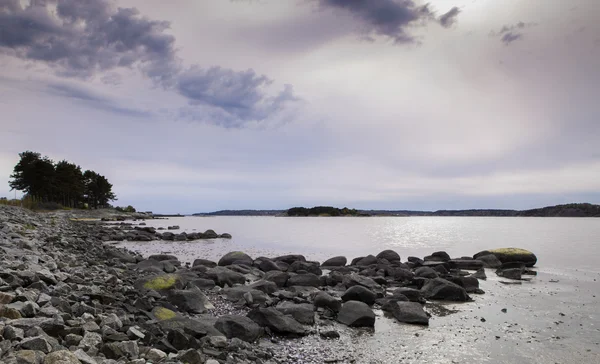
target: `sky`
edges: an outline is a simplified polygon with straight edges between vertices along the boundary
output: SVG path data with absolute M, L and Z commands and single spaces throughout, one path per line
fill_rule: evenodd
M 7 182 L 21 151 L 34 150 L 57 161 L 65 159 L 108 177 L 119 200 L 113 204 L 162 213 L 188 213 L 230 209 L 283 209 L 295 206 L 333 205 L 365 209 L 406 209 L 529 208 L 572 202 L 600 203 L 600 1 L 592 0 L 381 0 L 49 0 L 0 0 L 0 196 L 14 196 Z

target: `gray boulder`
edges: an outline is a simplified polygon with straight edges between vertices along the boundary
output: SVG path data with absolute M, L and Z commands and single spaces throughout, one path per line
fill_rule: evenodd
M 400 255 L 396 252 L 392 250 L 385 250 L 381 252 L 375 257 L 378 259 L 385 259 L 391 263 L 398 262 L 402 261 Z
M 240 251 L 234 251 L 226 254 L 219 260 L 218 265 L 219 266 L 227 266 L 232 264 L 235 262 L 244 262 L 251 267 L 253 263 L 253 259 L 248 255 Z
M 341 309 L 337 317 L 337 321 L 345 325 L 352 327 L 374 327 L 375 321 L 375 315 L 369 306 L 365 303 L 357 301 L 348 301 L 343 304 Z
M 423 309 L 423 306 L 419 303 L 415 302 L 391 301 L 381 309 L 391 313 L 399 322 L 412 324 L 425 325 L 429 325 L 429 318 Z
M 434 278 L 436 279 L 431 279 L 422 287 L 421 291 L 424 297 L 428 299 L 453 301 L 462 302 L 470 301 L 471 300 L 464 288 L 456 284 L 441 278 Z
M 257 308 L 249 312 L 247 316 L 259 325 L 267 328 L 276 333 L 284 335 L 297 336 L 303 336 L 308 334 L 307 330 L 297 321 L 293 318 L 282 313 L 273 307 L 267 308 Z
M 319 277 L 312 273 L 308 273 L 304 274 L 291 275 L 287 281 L 286 286 L 302 286 L 319 287 L 321 283 Z
M 367 288 L 362 286 L 357 285 L 349 288 L 345 291 L 341 298 L 344 302 L 351 301 L 358 301 L 363 302 L 369 305 L 374 304 L 377 297 L 376 294 Z
M 345 266 L 347 263 L 347 258 L 343 256 L 337 256 L 324 261 L 322 264 L 323 267 L 332 267 Z
M 263 331 L 260 326 L 251 319 L 247 317 L 235 315 L 225 315 L 218 318 L 214 326 L 219 331 L 223 333 L 228 339 L 237 338 L 249 342 L 254 342 L 259 338 Z
M 168 292 L 168 301 L 179 308 L 182 311 L 199 314 L 205 312 L 209 309 L 215 308 L 209 301 L 207 296 L 203 292 L 196 288 L 192 289 L 186 290 L 173 290 Z
M 333 297 L 327 293 L 322 291 L 317 293 L 314 297 L 313 305 L 317 308 L 321 307 L 325 308 L 329 308 L 331 310 L 335 312 L 339 312 L 341 308 L 342 304 L 339 300 Z
M 290 315 L 297 321 L 302 324 L 311 325 L 315 323 L 314 309 L 312 304 L 298 304 L 288 301 L 281 301 L 275 308 L 279 311 L 286 315 Z

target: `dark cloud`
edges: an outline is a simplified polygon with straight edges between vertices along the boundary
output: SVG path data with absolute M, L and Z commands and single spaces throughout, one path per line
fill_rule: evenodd
M 115 8 L 109 0 L 56 0 L 32 1 L 24 7 L 19 0 L 0 0 L 0 52 L 26 60 L 42 62 L 54 68 L 59 76 L 90 78 L 100 73 L 103 81 L 112 84 L 120 82 L 118 76 L 109 72 L 118 68 L 136 68 L 159 85 L 169 89 L 173 88 L 192 103 L 218 109 L 225 115 L 236 117 L 244 121 L 265 119 L 284 105 L 295 98 L 287 88 L 278 95 L 271 98 L 263 89 L 271 82 L 265 76 L 258 76 L 252 71 L 238 72 L 217 67 L 206 69 L 195 67 L 183 70 L 176 55 L 175 38 L 167 32 L 170 22 L 151 20 L 142 16 L 136 8 Z M 84 93 L 63 89 L 59 90 L 66 96 L 79 99 L 85 98 Z M 114 112 L 128 112 L 116 108 Z M 95 105 L 106 105 L 96 100 Z
M 288 102 L 299 101 L 294 95 L 292 86 L 288 85 L 275 97 L 269 97 L 264 89 L 273 82 L 264 75 L 258 75 L 252 70 L 238 72 L 218 67 L 206 69 L 195 66 L 185 71 L 180 74 L 177 81 L 177 91 L 190 100 L 190 104 L 207 106 L 225 111 L 230 115 L 222 115 L 221 119 L 227 120 L 224 126 L 240 126 L 227 116 L 233 116 L 237 119 L 244 121 L 261 121 L 281 110 Z
M 46 91 L 51 94 L 78 100 L 88 106 L 100 110 L 131 117 L 148 117 L 152 115 L 150 112 L 121 106 L 115 101 L 103 96 L 101 96 L 85 88 L 73 84 L 52 82 L 46 85 Z
M 453 7 L 451 10 L 444 14 L 439 17 L 439 21 L 442 26 L 446 28 L 447 28 L 451 27 L 455 22 L 456 24 L 456 19 L 459 13 L 460 13 L 460 9 L 457 7 Z
M 416 41 L 415 37 L 407 31 L 409 27 L 420 24 L 422 22 L 432 19 L 434 15 L 427 5 L 419 6 L 412 1 L 408 0 L 316 0 L 322 8 L 330 8 L 344 10 L 350 13 L 364 24 L 367 33 L 372 33 L 385 36 L 392 39 L 397 43 L 410 43 Z
M 537 23 L 526 23 L 521 21 L 513 25 L 505 25 L 498 31 L 491 31 L 489 36 L 496 37 L 500 37 L 501 41 L 506 45 L 508 45 L 515 41 L 523 39 L 524 35 L 524 30 L 532 27 L 537 26 Z

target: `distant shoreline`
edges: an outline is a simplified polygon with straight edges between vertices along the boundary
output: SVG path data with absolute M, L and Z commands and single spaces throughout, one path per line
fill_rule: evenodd
M 403 217 L 420 216 L 455 216 L 474 217 L 478 216 L 483 217 L 600 217 L 600 205 L 585 203 L 575 203 L 571 204 L 558 205 L 526 210 L 488 209 L 450 210 L 426 211 L 402 210 L 356 210 L 358 215 L 344 215 L 335 217 L 357 216 L 364 217 L 389 216 Z M 190 216 L 279 216 L 284 217 L 288 215 L 289 210 L 223 210 L 206 213 L 195 213 Z M 321 215 L 306 215 L 304 216 L 317 217 Z

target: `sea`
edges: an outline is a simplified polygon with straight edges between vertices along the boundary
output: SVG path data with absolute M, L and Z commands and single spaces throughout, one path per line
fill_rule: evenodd
M 487 270 L 488 279 L 479 284 L 486 294 L 472 295 L 475 301 L 463 304 L 427 305 L 432 317 L 428 328 L 400 324 L 378 311 L 375 330 L 361 335 L 350 335 L 324 345 L 318 341 L 307 343 L 307 350 L 329 350 L 333 359 L 338 356 L 341 362 L 374 363 L 600 363 L 600 218 L 500 217 L 201 217 L 188 216 L 145 221 L 148 226 L 159 227 L 180 226 L 175 232 L 203 232 L 208 229 L 231 234 L 233 238 L 185 242 L 124 242 L 117 244 L 145 255 L 167 253 L 175 255 L 184 263 L 199 258 L 217 260 L 228 251 L 243 251 L 253 257 L 264 256 L 271 257 L 287 254 L 302 254 L 309 260 L 323 261 L 331 257 L 341 255 L 351 259 L 393 248 L 405 261 L 408 256 L 423 257 L 437 251 L 445 251 L 453 257 L 471 256 L 482 250 L 507 247 L 523 248 L 534 252 L 539 260 L 536 266 L 537 275 L 530 280 L 519 282 L 509 282 L 496 276 L 493 270 Z

